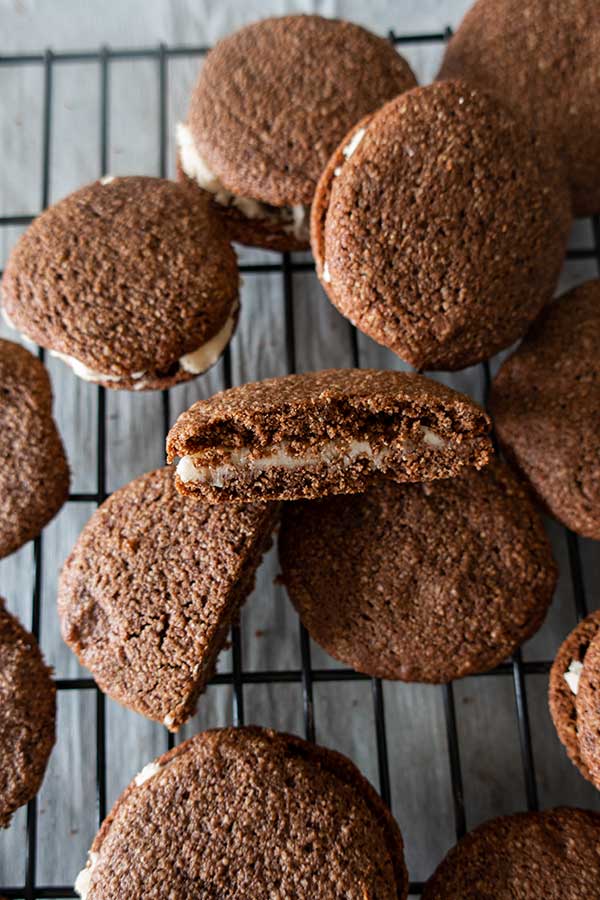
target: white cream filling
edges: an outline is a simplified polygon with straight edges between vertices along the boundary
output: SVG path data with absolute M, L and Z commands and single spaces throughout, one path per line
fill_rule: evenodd
M 109 184 L 115 180 L 115 176 L 114 176 L 110 174 L 106 174 L 99 179 L 101 186 L 105 186 Z
M 299 240 L 306 241 L 309 237 L 309 222 L 310 207 L 301 204 L 291 206 L 273 207 L 254 199 L 239 196 L 227 190 L 223 184 L 196 149 L 191 132 L 186 124 L 179 122 L 176 127 L 176 139 L 182 168 L 186 175 L 197 182 L 200 187 L 214 195 L 215 201 L 224 206 L 233 206 L 238 209 L 249 219 L 268 219 L 282 222 L 285 231 L 292 234 Z
M 194 351 L 179 358 L 179 365 L 185 371 L 194 374 L 200 374 L 216 363 L 231 338 L 235 325 L 237 312 L 239 304 L 236 302 L 233 307 L 230 316 L 217 334 L 207 342 Z
M 563 676 L 573 694 L 577 695 L 578 692 L 579 682 L 583 669 L 583 663 L 576 660 L 572 660 L 567 670 Z
M 167 714 L 164 719 L 163 721 L 163 725 L 168 728 L 169 728 L 174 724 L 175 720 L 175 716 L 172 714 Z
M 93 870 L 97 863 L 98 862 L 99 854 L 91 851 L 88 855 L 88 863 L 79 873 L 74 884 L 74 888 L 77 894 L 84 900 L 86 900 L 88 894 L 91 886 L 91 881 Z
M 348 144 L 342 149 L 342 154 L 347 161 L 353 154 L 366 134 L 366 128 L 360 128 L 354 135 Z M 322 279 L 327 283 L 331 283 L 331 278 L 326 260 L 325 262 L 324 260 L 322 270 Z M 338 177 L 342 171 L 342 166 L 338 166 L 334 168 L 334 177 Z
M 153 760 L 145 766 L 143 768 L 135 777 L 134 780 L 136 786 L 140 786 L 160 772 L 163 767 Z
M 201 464 L 202 456 L 207 452 L 183 456 L 177 466 L 177 474 L 183 483 L 197 482 L 210 484 L 215 487 L 222 487 L 238 473 L 241 466 L 257 473 L 275 467 L 293 469 L 304 467 L 315 467 L 323 463 L 341 462 L 343 466 L 350 466 L 355 459 L 363 456 L 371 461 L 373 470 L 382 469 L 386 460 L 394 452 L 409 448 L 410 441 L 399 441 L 374 452 L 369 441 L 330 441 L 322 447 L 320 451 L 301 455 L 292 455 L 288 453 L 286 443 L 274 449 L 272 453 L 263 457 L 250 457 L 251 448 L 247 447 L 233 449 L 223 448 L 214 448 L 227 453 L 227 461 L 213 466 Z M 424 442 L 436 448 L 445 446 L 446 442 L 437 434 L 426 427 L 422 427 Z
M 183 370 L 192 374 L 200 374 L 212 366 L 219 358 L 230 339 L 235 325 L 238 303 L 236 302 L 227 321 L 215 336 L 195 350 L 181 357 L 178 362 Z M 78 377 L 85 381 L 95 383 L 105 381 L 117 383 L 130 380 L 137 382 L 134 386 L 135 389 L 143 388 L 146 382 L 143 377 L 147 375 L 147 371 L 134 372 L 126 376 L 119 376 L 97 372 L 75 358 L 57 351 L 50 351 L 51 355 L 60 359 L 68 365 Z

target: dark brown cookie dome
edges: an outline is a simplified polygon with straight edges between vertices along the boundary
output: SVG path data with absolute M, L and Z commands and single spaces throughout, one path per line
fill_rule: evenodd
M 42 784 L 48 759 L 55 741 L 56 694 L 51 671 L 45 664 L 36 640 L 5 608 L 5 601 L 0 597 L 0 828 L 8 827 L 13 813 L 36 795 Z
M 541 812 L 520 813 L 490 820 L 466 835 L 447 855 L 424 887 L 422 900 L 551 900 L 597 900 L 600 896 L 600 815 L 594 812 L 570 807 L 561 807 Z
M 62 443 L 52 416 L 52 394 L 49 376 L 43 364 L 20 345 L 0 339 L 0 456 L 2 463 L 0 470 L 0 558 L 8 555 L 39 534 L 44 526 L 54 517 L 67 499 L 69 487 L 69 471 Z
M 182 493 L 198 495 L 209 502 L 305 499 L 364 490 L 379 473 L 401 481 L 421 481 L 450 477 L 466 466 L 480 468 L 488 463 L 492 451 L 488 416 L 470 398 L 421 375 L 366 369 L 333 369 L 268 379 L 235 387 L 195 403 L 181 415 L 167 436 L 168 461 L 181 457 L 177 467 L 177 487 Z
M 198 698 L 212 674 L 230 626 L 254 583 L 255 571 L 270 540 L 278 509 L 270 504 L 210 506 L 181 497 L 175 489 L 173 469 L 164 468 L 138 478 L 113 494 L 93 515 L 80 536 L 61 573 L 58 602 L 63 637 L 93 675 L 101 688 L 116 700 L 176 731 L 194 712 Z
M 600 211 L 600 108 L 597 100 L 600 90 L 600 18 L 597 0 L 478 0 L 469 11 L 448 45 L 439 78 L 463 78 L 493 93 L 543 135 L 564 159 L 572 193 L 574 210 L 577 215 L 588 215 Z
M 549 705 L 551 714 L 558 736 L 571 760 L 585 778 L 593 780 L 588 767 L 582 756 L 579 740 L 579 718 L 577 701 L 582 673 L 590 646 L 600 631 L 600 610 L 592 613 L 576 626 L 562 643 L 552 665 L 549 681 Z M 600 778 L 596 786 L 600 787 Z
M 365 333 L 420 369 L 458 369 L 486 359 L 521 336 L 552 294 L 561 268 L 570 224 L 569 199 L 560 166 L 550 149 L 490 96 L 462 82 L 443 82 L 407 92 L 358 125 L 338 147 L 320 181 L 312 208 L 311 241 L 321 282 L 333 304 Z
M 352 763 L 343 756 L 288 735 L 258 728 L 218 729 L 199 734 L 149 765 L 121 796 L 92 844 L 88 866 L 78 878 L 76 888 L 86 900 L 143 896 L 149 900 L 162 900 L 167 890 L 170 900 L 187 900 L 191 897 L 247 898 L 292 897 L 302 900 L 366 900 L 405 900 L 408 886 L 400 830 L 380 798 Z
M 180 175 L 187 174 L 216 197 L 215 208 L 222 213 L 234 239 L 275 249 L 297 249 L 308 245 L 308 210 L 319 177 L 332 151 L 354 123 L 386 101 L 417 84 L 409 66 L 389 42 L 352 23 L 307 14 L 267 19 L 245 27 L 219 42 L 206 57 L 193 93 L 186 125 L 178 131 Z
M 2 304 L 12 323 L 27 336 L 65 359 L 82 378 L 115 388 L 155 389 L 190 379 L 216 361 L 234 331 L 238 305 L 238 275 L 235 255 L 208 203 L 171 182 L 155 178 L 129 177 L 100 180 L 80 189 L 44 212 L 26 231 L 11 253 L 2 283 Z
M 364 493 L 285 506 L 279 541 L 279 551 L 284 584 L 312 638 L 333 656 L 361 672 L 385 678 L 438 683 L 494 668 L 542 625 L 556 582 L 556 569 L 543 527 L 524 489 L 505 464 L 494 461 L 482 471 L 432 483 L 400 485 L 384 479 Z
M 557 519 L 579 534 L 596 539 L 600 538 L 600 459 L 597 451 L 600 441 L 600 280 L 585 283 L 564 295 L 545 309 L 517 350 L 503 365 L 493 383 L 490 404 L 496 430 L 502 445 L 524 474 L 543 503 Z

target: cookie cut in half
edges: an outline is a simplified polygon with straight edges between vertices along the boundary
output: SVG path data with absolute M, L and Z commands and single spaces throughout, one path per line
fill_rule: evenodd
M 405 900 L 409 889 L 400 830 L 383 801 L 350 760 L 340 754 L 289 735 L 254 727 L 212 730 L 197 735 L 146 766 L 117 801 L 92 844 L 86 868 L 80 873 L 75 888 L 83 900 L 142 896 L 147 900 L 187 900 L 192 897 L 239 898 L 295 897 L 299 900 L 366 900 Z
M 110 496 L 87 523 L 60 575 L 58 602 L 63 637 L 108 696 L 175 731 L 194 713 L 199 695 L 214 672 L 217 657 L 226 639 L 228 630 L 254 584 L 255 572 L 269 543 L 278 512 L 277 504 L 211 506 L 181 498 L 175 490 L 173 469 L 164 468 L 138 478 Z
M 549 702 L 551 715 L 559 737 L 567 752 L 568 756 L 584 777 L 600 788 L 600 611 L 595 611 L 578 624 L 561 645 L 552 666 L 549 684 Z
M 600 895 L 600 813 L 570 807 L 559 807 L 541 812 L 529 812 L 495 818 L 479 826 L 462 838 L 440 864 L 423 889 L 422 900 L 536 900 L 596 900 Z
M 465 466 L 484 467 L 492 453 L 487 415 L 466 396 L 422 376 L 393 371 L 334 369 L 274 378 L 233 388 L 198 402 L 180 416 L 168 435 L 167 450 L 170 463 L 178 456 L 177 487 L 183 494 L 194 494 L 210 502 L 279 499 L 309 499 L 335 493 L 351 493 L 364 490 L 377 473 L 403 481 L 423 481 L 453 476 Z
M 295 250 L 308 248 L 310 206 L 319 176 L 334 149 L 346 133 L 362 117 L 417 83 L 411 69 L 389 42 L 352 23 L 308 15 L 267 19 L 247 26 L 219 42 L 207 55 L 191 98 L 187 121 L 177 126 L 178 168 L 179 178 L 193 189 L 207 193 L 235 241 L 276 250 Z
M 459 81 L 438 83 L 406 92 L 357 125 L 338 146 L 320 180 L 311 214 L 311 241 L 320 280 L 331 302 L 364 333 L 419 369 L 459 369 L 487 359 L 519 338 L 552 295 L 561 269 L 570 226 L 570 199 L 559 161 L 550 148 L 493 97 Z
M 5 609 L 5 601 L 0 597 L 0 828 L 7 828 L 14 812 L 33 798 L 40 789 L 55 740 L 56 694 L 51 671 L 45 664 L 36 639 Z
M 399 484 L 383 478 L 363 493 L 286 505 L 278 542 L 283 582 L 311 637 L 334 657 L 361 672 L 382 678 L 438 683 L 488 670 L 506 659 L 541 626 L 553 595 L 557 574 L 548 539 L 527 492 L 504 463 L 494 461 L 481 472 L 469 471 L 453 479 L 417 484 Z
M 572 193 L 574 210 L 580 216 L 600 212 L 600 110 L 597 100 L 600 90 L 600 18 L 597 0 L 478 0 L 467 13 L 460 26 L 448 44 L 439 78 L 461 77 L 491 92 L 544 136 L 563 156 Z
M 61 439 L 52 416 L 52 390 L 48 373 L 42 362 L 21 346 L 10 341 L 0 340 L 0 456 L 2 463 L 0 470 L 0 558 L 10 554 L 37 536 L 62 507 L 67 499 L 69 488 L 69 469 Z
M 498 437 L 504 450 L 527 478 L 536 494 L 551 514 L 572 530 L 586 537 L 600 539 L 600 330 L 600 280 L 593 280 L 579 286 L 560 297 L 545 309 L 514 354 L 505 361 L 493 382 L 490 398 L 490 409 Z
M 171 182 L 154 177 L 106 177 L 69 195 L 38 217 L 17 243 L 10 256 L 2 282 L 2 304 L 4 316 L 11 325 L 67 363 L 80 378 L 108 387 L 132 390 L 161 389 L 193 378 L 215 364 L 230 340 L 237 321 L 239 279 L 235 254 L 208 202 Z

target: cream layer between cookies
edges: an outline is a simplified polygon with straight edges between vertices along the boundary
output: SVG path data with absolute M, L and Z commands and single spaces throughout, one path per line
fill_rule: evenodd
M 342 150 L 345 160 L 349 159 L 355 151 L 364 137 L 367 128 L 362 128 L 358 129 L 349 142 Z M 325 261 L 324 259 L 322 267 L 322 278 L 324 282 L 329 283 L 331 282 L 331 277 L 326 259 Z M 337 166 L 334 170 L 334 177 L 341 175 L 342 168 Z
M 208 369 L 218 360 L 229 341 L 234 330 L 237 312 L 239 304 L 235 303 L 229 318 L 224 325 L 215 336 L 195 350 L 183 356 L 178 360 L 180 368 L 191 374 L 200 374 Z M 50 351 L 51 355 L 62 360 L 72 369 L 75 374 L 83 380 L 91 382 L 109 382 L 118 383 L 131 380 L 135 381 L 134 390 L 143 389 L 148 381 L 143 377 L 152 374 L 146 371 L 136 372 L 123 376 L 104 374 L 91 369 L 75 358 L 57 351 Z
M 251 198 L 242 197 L 227 190 L 223 184 L 196 149 L 190 129 L 185 123 L 178 123 L 176 129 L 176 139 L 181 165 L 185 174 L 202 188 L 212 194 L 216 202 L 225 207 L 233 206 L 249 219 L 265 219 L 282 224 L 284 231 L 294 235 L 299 240 L 308 242 L 310 206 L 300 205 L 275 207 Z
M 392 453 L 412 448 L 406 440 L 397 441 L 376 451 L 372 447 L 369 441 L 338 440 L 327 442 L 318 452 L 296 455 L 290 454 L 285 443 L 272 448 L 271 454 L 261 457 L 251 457 L 251 447 L 234 448 L 220 447 L 182 457 L 177 467 L 177 475 L 183 483 L 197 482 L 210 484 L 215 487 L 222 487 L 242 470 L 262 471 L 275 467 L 290 469 L 301 468 L 316 468 L 323 464 L 334 464 L 349 468 L 356 459 L 363 458 L 369 460 L 374 469 L 381 469 Z M 446 446 L 446 441 L 431 429 L 422 426 L 423 441 L 434 449 Z M 207 452 L 211 454 L 218 453 L 220 458 L 217 465 L 202 464 L 202 459 L 207 457 Z
M 571 691 L 575 695 L 577 695 L 579 687 L 579 682 L 583 669 L 583 663 L 577 660 L 572 660 L 563 676 Z

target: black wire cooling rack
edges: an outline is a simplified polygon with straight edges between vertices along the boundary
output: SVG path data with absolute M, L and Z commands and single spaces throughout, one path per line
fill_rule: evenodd
M 43 68 L 41 211 L 49 205 L 50 153 L 53 119 L 53 77 L 56 66 L 82 62 L 97 65 L 100 86 L 98 168 L 99 176 L 108 172 L 109 72 L 112 61 L 154 61 L 158 69 L 159 91 L 158 137 L 159 143 L 159 176 L 167 177 L 167 88 L 170 59 L 186 57 L 202 57 L 210 49 L 205 46 L 161 46 L 135 49 L 115 49 L 105 46 L 96 51 L 26 54 L 0 56 L 0 67 L 39 66 Z M 233 686 L 232 724 L 244 724 L 244 684 L 302 684 L 304 728 L 306 739 L 315 740 L 313 685 L 318 682 L 371 681 L 380 795 L 390 805 L 390 783 L 383 690 L 381 681 L 348 669 L 313 669 L 308 635 L 303 626 L 299 625 L 301 668 L 288 670 L 244 671 L 239 626 L 232 627 L 232 671 L 216 675 L 210 683 Z M 512 679 L 527 805 L 530 810 L 538 808 L 538 794 L 529 720 L 525 674 L 548 674 L 552 660 L 524 662 L 520 653 L 485 675 L 502 675 Z M 274 263 L 240 264 L 241 273 L 280 273 L 284 301 L 286 361 L 289 372 L 296 371 L 293 276 L 295 272 L 314 271 L 314 263 L 295 261 L 289 254 L 280 254 Z M 106 752 L 105 698 L 92 678 L 63 678 L 55 680 L 58 691 L 95 691 L 96 701 L 96 805 L 98 825 L 106 817 L 107 775 Z M 467 830 L 453 684 L 440 686 L 443 698 L 456 835 L 459 839 Z M 0 894 L 9 898 L 76 898 L 72 885 L 46 886 L 36 883 L 37 802 L 34 798 L 27 807 L 27 844 L 25 884 L 16 888 L 0 887 Z M 98 386 L 97 465 L 95 493 L 70 493 L 69 502 L 101 504 L 107 497 L 106 468 L 107 457 L 105 389 Z M 578 536 L 565 529 L 575 610 L 578 621 L 588 615 Z M 31 620 L 31 631 L 39 637 L 42 572 L 42 535 L 34 541 L 34 578 Z M 396 45 L 436 44 L 444 42 L 452 35 L 449 27 L 445 31 L 405 35 L 388 32 L 389 40 Z M 600 273 L 600 220 L 593 218 L 593 248 L 568 250 L 567 260 L 596 260 Z M 0 216 L 0 228 L 28 225 L 38 213 Z M 162 392 L 163 428 L 166 436 L 171 423 L 169 391 Z M 359 367 L 361 362 L 356 329 L 351 325 L 353 365 Z M 224 387 L 232 386 L 230 350 L 224 354 Z M 491 380 L 489 363 L 480 365 L 486 398 Z M 422 882 L 411 882 L 410 894 L 421 894 Z M 174 735 L 167 733 L 168 748 L 174 745 Z

